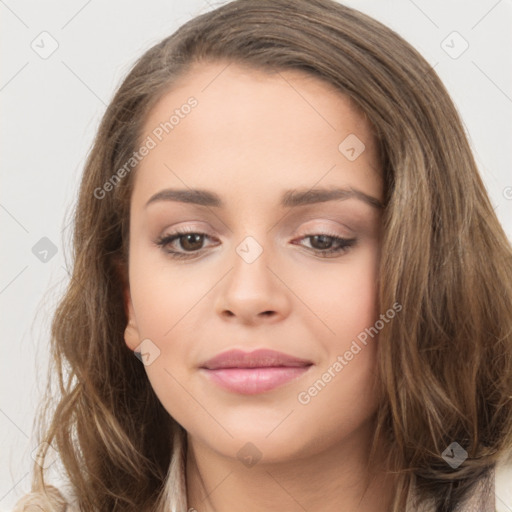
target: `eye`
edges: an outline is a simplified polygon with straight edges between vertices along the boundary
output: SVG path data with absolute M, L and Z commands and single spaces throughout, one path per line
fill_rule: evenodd
M 173 258 L 180 259 L 196 257 L 204 249 L 203 244 L 206 239 L 213 239 L 207 234 L 202 232 L 198 232 L 184 228 L 158 238 L 154 243 Z M 345 253 L 358 241 L 354 238 L 349 239 L 340 237 L 334 234 L 322 233 L 306 235 L 297 240 L 303 240 L 308 239 L 310 242 L 310 247 L 305 248 L 322 257 L 331 257 Z
M 197 232 L 185 228 L 166 235 L 165 235 L 157 239 L 155 243 L 174 258 L 189 258 L 194 256 L 203 249 L 202 245 L 203 245 L 205 238 L 211 238 L 205 233 Z M 176 250 L 176 240 L 183 251 Z
M 349 239 L 338 236 L 334 234 L 322 233 L 320 234 L 314 234 L 306 235 L 299 239 L 300 240 L 308 239 L 311 246 L 311 250 L 316 254 L 322 257 L 330 257 L 347 252 L 350 248 L 354 246 L 357 240 L 354 238 Z

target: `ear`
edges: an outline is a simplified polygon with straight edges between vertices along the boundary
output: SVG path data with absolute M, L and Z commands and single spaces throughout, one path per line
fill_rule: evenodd
M 124 337 L 126 345 L 133 351 L 140 345 L 140 335 L 137 324 L 130 292 L 129 287 L 125 288 L 123 293 L 125 300 L 125 309 L 127 312 L 128 323 L 125 329 Z
M 119 259 L 115 263 L 116 270 L 122 290 L 125 314 L 127 319 L 127 325 L 125 329 L 124 337 L 126 345 L 133 351 L 140 345 L 140 337 L 131 296 L 128 277 L 128 270 L 125 262 Z

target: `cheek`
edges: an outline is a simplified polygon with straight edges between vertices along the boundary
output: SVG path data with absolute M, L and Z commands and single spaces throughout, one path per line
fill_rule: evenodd
M 317 330 L 319 343 L 323 346 L 324 355 L 322 366 L 319 370 L 321 382 L 319 386 L 322 391 L 315 400 L 315 407 L 321 409 L 335 403 L 342 404 L 354 411 L 358 410 L 363 416 L 374 407 L 372 386 L 377 362 L 376 358 L 378 334 L 374 328 L 380 312 L 377 307 L 378 281 L 378 254 L 376 244 L 366 246 L 364 250 L 355 253 L 341 265 L 324 278 L 315 306 L 320 313 L 318 315 L 329 329 Z M 322 383 L 326 384 L 324 393 Z
M 202 285 L 195 280 L 191 282 L 190 275 L 180 270 L 178 265 L 173 266 L 161 258 L 155 258 L 156 249 L 149 250 L 141 244 L 134 244 L 130 248 L 130 260 L 129 269 L 130 289 L 140 340 L 149 339 L 157 348 L 159 354 L 150 365 L 144 367 L 157 395 L 163 390 L 177 394 L 181 391 L 178 382 L 183 382 L 192 360 L 186 341 L 183 337 L 183 332 L 188 332 L 188 339 L 194 336 L 194 331 L 197 327 L 192 324 L 191 309 L 208 290 L 208 281 Z M 179 381 L 173 381 L 173 376 Z
M 200 415 L 200 411 L 193 411 L 188 384 L 195 358 L 190 348 L 193 344 L 197 327 L 192 308 L 206 294 L 210 285 L 206 282 L 203 286 L 184 278 L 184 273 L 171 269 L 169 265 L 153 266 L 144 264 L 143 258 L 134 257 L 130 263 L 132 266 L 130 286 L 140 338 L 151 340 L 158 348 L 159 354 L 150 365 L 144 366 L 147 376 L 156 395 L 169 414 L 179 420 L 196 415 Z
M 320 444 L 324 448 L 360 429 L 362 425 L 372 417 L 378 404 L 378 397 L 374 385 L 376 373 L 378 336 L 371 330 L 379 316 L 377 305 L 377 293 L 378 259 L 374 250 L 358 252 L 357 258 L 342 268 L 337 269 L 323 287 L 323 307 L 320 311 L 325 322 L 334 333 L 330 333 L 323 329 L 324 334 L 317 339 L 323 344 L 324 358 L 317 372 L 300 390 L 296 398 L 298 417 L 305 421 L 304 435 L 313 439 L 321 439 Z M 312 427 L 304 418 L 323 418 Z
M 311 351 L 321 358 L 314 375 L 272 404 L 246 405 L 241 400 L 223 401 L 217 392 L 204 384 L 194 372 L 193 366 L 208 340 L 208 323 L 214 322 L 213 297 L 220 291 L 211 287 L 217 280 L 210 274 L 186 273 L 164 268 L 139 266 L 140 273 L 134 267 L 133 278 L 134 304 L 142 337 L 153 339 L 161 351 L 160 356 L 145 369 L 153 390 L 165 409 L 189 434 L 209 444 L 214 436 L 216 449 L 227 455 L 234 457 L 242 444 L 249 438 L 264 452 L 269 460 L 289 457 L 297 453 L 307 456 L 327 449 L 362 430 L 378 406 L 372 385 L 375 369 L 376 340 L 371 340 L 338 372 L 334 372 L 333 364 L 349 350 L 353 339 L 375 321 L 376 274 L 371 254 L 359 253 L 357 258 L 340 265 L 317 265 L 314 278 L 303 271 L 289 274 L 294 292 L 334 331 L 334 335 L 297 299 L 291 295 L 291 317 L 285 319 L 291 331 L 311 340 Z M 310 397 L 307 405 L 299 401 L 299 393 Z M 224 426 L 234 437 L 226 436 Z
M 326 436 L 337 436 L 354 428 L 370 415 L 375 406 L 371 386 L 376 364 L 376 338 L 368 338 L 366 345 L 359 343 L 360 349 L 339 373 L 332 368 L 338 357 L 351 350 L 352 343 L 366 329 L 372 326 L 378 316 L 376 307 L 378 254 L 376 245 L 368 244 L 336 263 L 319 262 L 306 273 L 303 267 L 290 266 L 287 281 L 300 300 L 290 295 L 292 306 L 290 329 L 301 329 L 315 340 L 312 348 L 322 358 L 314 380 L 296 391 L 307 392 L 319 379 L 329 383 L 312 397 L 308 406 L 301 405 L 296 394 L 289 399 L 300 413 L 296 420 L 301 429 L 309 429 L 301 422 L 313 416 L 324 418 L 321 426 L 311 427 L 312 433 L 321 428 Z M 211 289 L 218 280 L 209 270 L 192 272 L 175 263 L 149 263 L 144 252 L 135 250 L 131 253 L 130 268 L 130 283 L 141 339 L 149 338 L 159 347 L 161 356 L 145 368 L 153 389 L 168 412 L 190 430 L 195 428 L 194 418 L 205 413 L 190 400 L 187 390 L 193 391 L 193 366 L 201 349 L 200 343 L 207 338 L 203 327 L 213 319 L 213 298 L 220 289 Z M 331 377 L 323 377 L 331 367 Z M 290 293 L 285 286 L 282 293 Z M 201 387 L 196 392 L 201 397 Z M 216 403 L 214 397 L 208 403 Z
M 342 264 L 315 274 L 315 287 L 311 288 L 308 295 L 311 303 L 329 331 L 324 329 L 326 336 L 340 350 L 353 338 L 366 328 L 372 326 L 378 316 L 377 306 L 378 282 L 378 259 L 377 248 L 372 244 L 352 254 Z
M 179 329 L 182 325 L 180 319 L 186 318 L 188 312 L 209 289 L 211 280 L 208 275 L 201 277 L 198 273 L 185 270 L 183 264 L 176 263 L 168 260 L 159 253 L 159 249 L 145 247 L 142 243 L 133 245 L 130 249 L 130 288 L 138 325 L 141 337 L 146 337 L 161 341 L 173 338 L 174 331 Z
M 334 349 L 341 350 L 365 329 L 373 325 L 378 315 L 376 304 L 378 288 L 378 244 L 367 242 L 357 251 L 348 254 L 337 262 L 315 262 L 309 273 L 304 271 L 304 265 L 291 265 L 287 271 L 283 270 L 283 276 L 299 300 L 295 300 L 292 293 L 289 300 L 296 305 L 291 312 L 292 316 L 300 315 L 302 324 L 315 333 L 318 340 L 329 353 Z M 177 345 L 177 351 L 187 341 L 196 347 L 193 341 L 195 331 L 200 330 L 202 322 L 211 321 L 214 296 L 220 291 L 211 289 L 218 280 L 212 273 L 210 267 L 196 268 L 193 272 L 184 264 L 159 260 L 148 261 L 148 251 L 135 246 L 130 259 L 130 286 L 141 339 L 148 338 L 154 341 L 162 351 Z M 290 293 L 285 289 L 281 293 Z M 220 276 L 225 272 L 218 271 Z

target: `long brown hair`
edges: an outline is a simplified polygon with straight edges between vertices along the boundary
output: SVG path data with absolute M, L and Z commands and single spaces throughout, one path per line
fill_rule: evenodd
M 140 146 L 141 128 L 149 110 L 193 64 L 208 61 L 238 62 L 266 72 L 296 68 L 331 84 L 353 101 L 372 123 L 380 150 L 385 193 L 378 302 L 382 305 L 400 303 L 404 310 L 379 333 L 378 365 L 381 395 L 373 446 L 389 445 L 388 468 L 399 476 L 392 511 L 404 510 L 408 492 L 413 486 L 422 500 L 432 499 L 438 511 L 451 511 L 512 447 L 512 250 L 485 191 L 457 111 L 436 73 L 417 51 L 392 30 L 364 14 L 330 0 L 237 0 L 197 17 L 145 53 L 133 67 L 108 106 L 85 165 L 74 219 L 73 262 L 70 283 L 52 321 L 52 365 L 49 373 L 59 388 L 49 387 L 48 399 L 39 412 L 40 441 L 50 443 L 58 452 L 77 503 L 84 510 L 186 512 L 184 429 L 166 412 L 153 391 L 141 363 L 123 343 L 127 317 L 122 298 L 127 266 L 129 203 L 135 168 L 101 199 L 97 192 Z M 41 465 L 33 464 L 33 494 L 18 504 L 45 503 L 45 510 L 60 510 L 56 489 L 47 486 Z M 455 440 L 468 452 L 468 459 L 455 470 L 440 455 Z

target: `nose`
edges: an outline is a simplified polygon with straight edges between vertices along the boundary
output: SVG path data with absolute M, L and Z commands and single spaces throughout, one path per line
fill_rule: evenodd
M 256 248 L 254 242 L 249 241 L 246 245 L 240 244 L 234 254 L 232 261 L 231 269 L 221 282 L 216 300 L 216 312 L 226 320 L 248 324 L 255 324 L 263 322 L 270 323 L 279 321 L 289 315 L 291 304 L 290 293 L 278 268 L 272 268 L 272 262 L 276 260 L 272 256 L 271 251 L 262 247 L 255 253 Z

